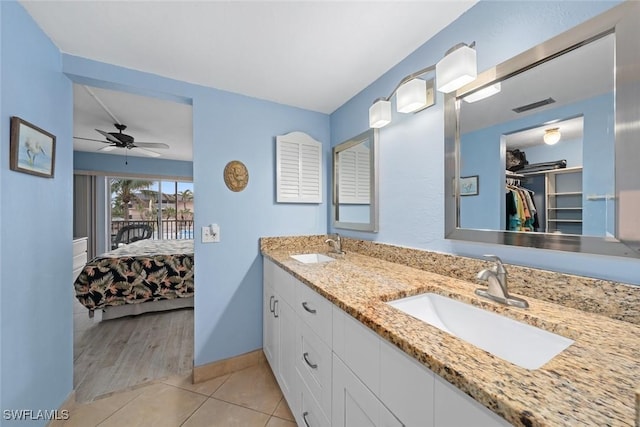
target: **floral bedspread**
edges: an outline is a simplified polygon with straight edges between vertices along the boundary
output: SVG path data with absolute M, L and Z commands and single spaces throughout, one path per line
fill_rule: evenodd
M 76 298 L 86 307 L 91 310 L 117 305 L 132 304 L 167 299 L 190 297 L 194 296 L 193 240 L 152 240 L 148 239 L 132 243 L 101 255 L 88 262 L 74 283 Z

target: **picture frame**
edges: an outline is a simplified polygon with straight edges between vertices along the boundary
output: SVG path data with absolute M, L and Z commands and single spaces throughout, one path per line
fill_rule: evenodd
M 47 178 L 53 178 L 55 165 L 55 152 L 56 136 L 18 117 L 12 116 L 10 124 L 10 170 Z
M 475 176 L 459 177 L 460 193 L 461 196 L 474 196 L 479 194 L 479 186 L 478 184 L 479 180 L 478 175 L 473 175 Z

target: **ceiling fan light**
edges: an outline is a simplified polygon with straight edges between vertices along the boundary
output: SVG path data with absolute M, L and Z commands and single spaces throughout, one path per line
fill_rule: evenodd
M 382 99 L 375 102 L 369 109 L 369 123 L 371 128 L 381 128 L 385 126 L 391 122 L 391 102 Z
M 106 146 L 101 148 L 97 151 L 109 152 L 114 150 L 119 147 L 112 145 L 108 145 Z
M 477 61 L 475 49 L 465 45 L 458 48 L 449 53 L 436 64 L 437 90 L 445 93 L 449 93 L 454 91 L 476 79 L 477 75 Z
M 398 112 L 405 113 L 410 113 L 418 110 L 426 106 L 427 102 L 426 81 L 421 79 L 415 78 L 403 84 L 397 89 L 396 108 Z
M 543 139 L 546 145 L 553 145 L 557 143 L 561 138 L 561 134 L 559 130 L 559 128 L 553 128 L 545 130 L 545 134 L 543 135 Z

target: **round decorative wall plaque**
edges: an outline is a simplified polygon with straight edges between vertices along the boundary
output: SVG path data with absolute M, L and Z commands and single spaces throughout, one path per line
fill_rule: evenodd
M 224 180 L 226 185 L 230 190 L 235 192 L 239 192 L 245 189 L 248 183 L 249 175 L 248 171 L 246 167 L 242 162 L 236 160 L 232 160 L 226 165 L 224 169 Z

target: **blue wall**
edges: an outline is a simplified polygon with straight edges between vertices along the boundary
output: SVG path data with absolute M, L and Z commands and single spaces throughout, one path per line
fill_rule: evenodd
M 62 74 L 61 54 L 17 2 L 0 2 L 1 62 L 1 108 L 0 121 L 2 148 L 0 171 L 0 192 L 2 199 L 0 210 L 0 226 L 2 237 L 0 244 L 0 337 L 2 353 L 0 361 L 1 409 L 57 409 L 72 391 L 73 366 L 72 333 L 72 223 L 72 123 L 73 103 L 71 82 Z M 11 116 L 18 116 L 56 135 L 55 176 L 52 180 L 9 170 L 9 124 Z M 29 425 L 29 422 L 3 420 L 1 425 Z M 44 425 L 44 420 L 32 424 Z
M 297 130 L 305 132 L 325 144 L 324 157 L 329 159 L 329 116 L 174 80 L 64 54 L 63 69 L 73 80 L 111 89 L 131 91 L 150 96 L 160 93 L 193 105 L 193 173 L 195 200 L 196 241 L 195 254 L 196 297 L 195 324 L 195 365 L 201 365 L 261 348 L 262 344 L 262 261 L 259 251 L 259 236 L 322 234 L 326 232 L 327 216 L 326 192 L 323 204 L 275 204 L 275 136 Z M 249 169 L 249 185 L 243 192 L 233 193 L 223 183 L 223 167 L 231 160 L 241 160 Z M 221 243 L 204 245 L 199 242 L 201 227 L 215 222 L 221 226 Z M 326 167 L 322 178 L 327 179 Z
M 567 161 L 567 168 L 583 166 L 583 143 L 582 139 L 574 139 L 570 140 L 563 138 L 560 142 L 554 145 L 539 145 L 525 149 L 527 160 L 530 164 L 560 160 L 563 159 Z
M 380 230 L 377 234 L 343 230 L 344 235 L 410 247 L 476 257 L 491 251 L 511 263 L 638 284 L 640 280 L 636 272 L 640 266 L 640 261 L 630 259 L 454 241 L 444 239 L 444 185 L 452 185 L 444 182 L 444 121 L 443 110 L 444 96 L 438 92 L 435 106 L 412 116 L 394 113 L 393 122 L 381 130 L 379 168 Z M 565 2 L 522 2 L 482 1 L 476 5 L 340 108 L 331 115 L 331 146 L 368 129 L 368 108 L 375 99 L 389 93 L 404 76 L 438 61 L 449 48 L 459 42 L 477 41 L 478 70 L 484 70 L 542 42 L 614 6 L 620 2 Z

